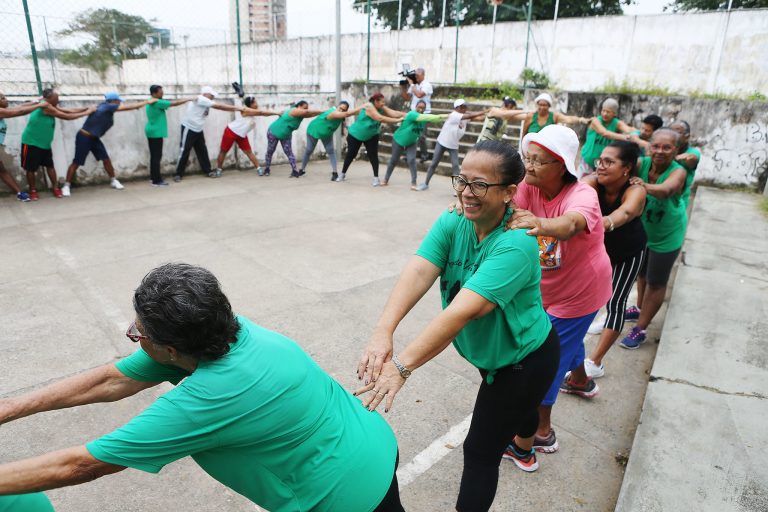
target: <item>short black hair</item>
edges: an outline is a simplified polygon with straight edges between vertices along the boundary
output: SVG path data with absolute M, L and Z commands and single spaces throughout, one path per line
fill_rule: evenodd
M 664 122 L 660 116 L 654 114 L 650 114 L 643 119 L 642 122 L 651 126 L 654 131 L 662 127 Z
M 630 141 L 613 141 L 605 147 L 613 147 L 617 149 L 619 158 L 624 165 L 630 165 L 630 175 L 632 176 L 636 175 L 637 161 L 640 156 L 640 148 L 638 144 Z
M 308 106 L 308 102 L 304 100 L 299 100 L 299 101 L 295 103 L 294 108 L 296 108 L 304 106 Z
M 340 106 L 342 105 L 346 105 L 349 109 L 350 105 L 349 102 L 345 100 L 341 100 L 338 105 Z
M 54 88 L 47 88 L 42 91 L 42 97 L 45 98 L 49 98 L 56 92 Z
M 509 96 L 505 96 L 502 101 L 503 101 L 504 104 L 509 104 L 513 106 L 513 107 L 517 107 L 517 105 L 516 100 Z
M 243 101 L 244 105 L 247 107 L 251 107 L 252 104 L 256 101 L 255 97 L 251 96 L 246 96 Z
M 522 181 L 525 176 L 525 168 L 519 153 L 512 145 L 505 142 L 494 140 L 483 140 L 474 145 L 469 152 L 483 152 L 491 155 L 499 159 L 499 164 L 497 168 L 502 180 L 505 185 L 518 184 Z
M 155 85 L 151 85 L 149 89 L 151 95 L 155 94 L 158 90 L 162 89 L 162 87 L 161 85 L 153 84 Z
M 168 263 L 154 269 L 146 275 L 134 293 L 133 304 L 137 317 L 144 329 L 145 333 L 155 345 L 172 346 L 181 353 L 205 361 L 217 360 L 229 352 L 231 343 L 236 341 L 240 327 L 232 311 L 230 303 L 221 289 L 219 282 L 211 272 L 204 268 L 183 263 Z
M 676 120 L 669 126 L 679 125 L 683 126 L 685 135 L 689 135 L 690 133 L 690 125 L 687 121 L 681 120 Z

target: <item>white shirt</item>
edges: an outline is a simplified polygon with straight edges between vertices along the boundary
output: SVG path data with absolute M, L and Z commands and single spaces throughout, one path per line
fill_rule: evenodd
M 236 115 L 236 119 L 228 124 L 228 128 L 237 135 L 242 138 L 246 137 L 249 132 L 255 128 L 256 121 L 254 116 L 249 116 L 243 117 L 238 113 Z
M 427 104 L 424 113 L 431 113 L 431 97 L 433 93 L 433 88 L 430 82 L 425 79 L 421 83 L 412 85 L 409 91 L 411 95 L 411 110 L 415 110 L 419 101 L 423 101 Z M 414 92 L 414 91 L 424 92 L 426 95 L 420 98 Z
M 437 138 L 437 142 L 446 149 L 458 149 L 460 140 L 465 134 L 467 126 L 467 121 L 462 119 L 463 115 L 459 112 L 453 111 L 445 122 Z
M 202 95 L 199 95 L 195 101 L 188 103 L 187 109 L 183 118 L 181 124 L 189 129 L 189 130 L 202 133 L 205 119 L 208 115 L 210 107 L 214 105 L 213 101 Z

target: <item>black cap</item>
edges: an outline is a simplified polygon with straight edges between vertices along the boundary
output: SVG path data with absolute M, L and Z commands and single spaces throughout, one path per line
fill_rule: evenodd
M 516 100 L 509 96 L 505 96 L 503 99 L 503 103 L 506 104 L 517 105 Z

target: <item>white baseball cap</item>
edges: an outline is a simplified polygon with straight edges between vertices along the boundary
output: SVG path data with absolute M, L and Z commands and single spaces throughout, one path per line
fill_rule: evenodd
M 453 106 L 455 108 L 457 108 L 461 106 L 466 104 L 466 101 L 463 99 L 458 99 L 454 101 Z
M 553 105 L 553 100 L 551 96 L 547 93 L 541 93 L 535 98 L 534 103 L 534 104 L 538 104 L 539 101 L 546 101 L 549 105 L 551 108 Z
M 211 94 L 214 98 L 218 96 L 214 89 L 210 86 L 203 86 L 201 89 L 200 94 L 202 95 L 207 94 Z
M 565 126 L 557 125 L 548 125 L 537 133 L 528 133 L 523 139 L 521 145 L 521 149 L 524 156 L 527 155 L 529 145 L 532 143 L 542 148 L 550 154 L 563 161 L 569 173 L 578 178 L 579 177 L 575 163 L 579 145 L 578 137 L 574 130 Z

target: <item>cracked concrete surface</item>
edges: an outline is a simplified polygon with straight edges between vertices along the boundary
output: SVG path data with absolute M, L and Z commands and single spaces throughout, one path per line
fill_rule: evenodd
M 616 510 L 620 512 L 658 512 L 674 510 L 764 512 L 768 509 L 768 431 L 765 427 L 768 416 L 768 265 L 768 221 L 756 206 L 759 196 L 700 187 L 697 192 L 685 242 L 686 264 L 679 267 L 656 358 Z

